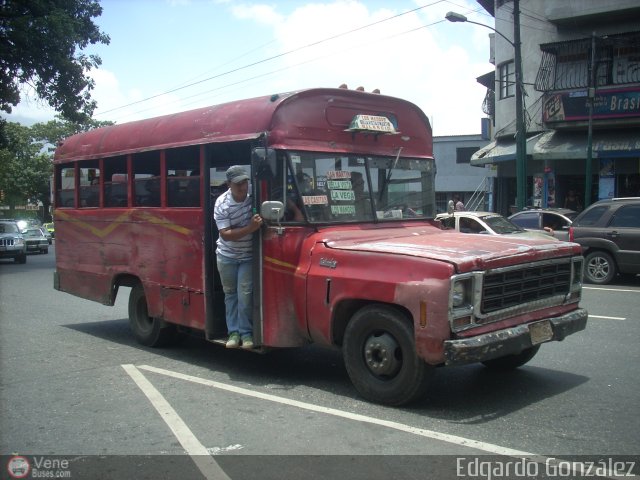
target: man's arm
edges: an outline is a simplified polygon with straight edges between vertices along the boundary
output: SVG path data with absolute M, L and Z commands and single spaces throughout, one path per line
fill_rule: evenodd
M 245 226 L 237 228 L 226 228 L 219 231 L 220 236 L 226 241 L 236 241 L 254 232 L 260 228 L 262 224 L 262 219 L 259 214 L 254 214 L 249 224 Z

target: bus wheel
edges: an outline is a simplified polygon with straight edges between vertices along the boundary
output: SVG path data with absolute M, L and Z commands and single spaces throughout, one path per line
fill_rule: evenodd
M 413 330 L 408 319 L 393 308 L 380 305 L 371 305 L 360 310 L 353 316 L 346 329 L 343 346 L 343 354 L 347 371 L 357 391 L 366 399 L 375 402 L 395 406 L 408 403 L 422 396 L 426 390 L 430 378 L 434 369 L 416 355 Z
M 143 286 L 138 283 L 132 288 L 129 299 L 128 310 L 130 327 L 137 341 L 143 345 L 153 347 L 159 347 L 168 345 L 176 340 L 178 334 L 174 326 L 169 324 L 158 318 L 150 317 L 148 314 L 147 304 Z
M 526 349 L 519 353 L 493 359 L 482 362 L 484 366 L 492 370 L 506 371 L 517 368 L 527 363 L 535 356 L 541 345 L 537 345 Z

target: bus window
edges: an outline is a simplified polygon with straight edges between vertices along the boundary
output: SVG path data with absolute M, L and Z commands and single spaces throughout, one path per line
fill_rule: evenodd
M 200 158 L 200 148 L 197 146 L 192 146 L 166 150 L 166 154 L 167 207 L 200 207 L 200 172 L 199 168 Z
M 158 150 L 154 152 L 144 152 L 133 156 L 134 206 L 157 207 L 161 206 L 160 161 L 160 154 Z
M 60 175 L 57 185 L 58 190 L 56 202 L 58 207 L 74 207 L 75 187 L 75 170 L 72 166 L 71 168 L 61 168 Z
M 126 156 L 121 156 L 104 159 L 104 207 L 126 207 L 128 203 L 127 200 L 127 160 Z
M 100 176 L 99 163 L 96 159 L 91 161 L 80 162 L 80 180 L 79 195 L 80 207 L 99 207 L 99 178 Z

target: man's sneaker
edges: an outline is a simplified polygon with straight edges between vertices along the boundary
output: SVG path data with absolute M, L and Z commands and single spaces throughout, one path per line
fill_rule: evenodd
M 236 332 L 232 332 L 229 336 L 229 337 L 226 343 L 226 348 L 238 348 L 240 345 L 240 335 Z
M 254 347 L 253 338 L 252 340 L 252 335 L 244 335 L 242 338 L 242 348 L 245 349 L 253 349 Z

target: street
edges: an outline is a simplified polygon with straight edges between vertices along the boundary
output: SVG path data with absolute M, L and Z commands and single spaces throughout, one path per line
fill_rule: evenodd
M 115 307 L 104 306 L 53 290 L 55 242 L 47 255 L 31 255 L 23 266 L 6 260 L 0 263 L 1 452 L 5 463 L 12 456 L 52 456 L 60 461 L 51 468 L 74 478 L 124 478 L 121 468 L 136 468 L 135 478 L 381 478 L 388 476 L 429 479 L 425 467 L 455 477 L 456 459 L 480 455 L 503 456 L 537 455 L 545 457 L 615 459 L 634 464 L 637 476 L 640 459 L 640 381 L 638 377 L 640 324 L 640 277 L 604 287 L 585 285 L 582 304 L 590 313 L 587 329 L 562 341 L 544 345 L 536 357 L 524 367 L 509 373 L 491 372 L 480 365 L 439 369 L 426 398 L 407 408 L 389 408 L 365 402 L 358 397 L 348 378 L 339 352 L 315 347 L 276 351 L 265 355 L 225 349 L 196 338 L 186 338 L 174 348 L 154 349 L 139 346 L 129 332 L 127 316 L 128 289 L 121 289 Z M 101 459 L 101 476 L 95 475 L 96 459 Z

